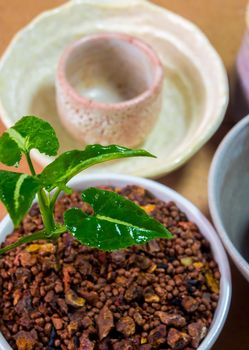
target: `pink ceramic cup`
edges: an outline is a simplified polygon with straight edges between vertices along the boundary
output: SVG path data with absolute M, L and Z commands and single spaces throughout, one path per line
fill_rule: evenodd
M 129 147 L 135 147 L 141 144 L 151 131 L 159 115 L 161 106 L 164 72 L 161 62 L 153 50 L 144 42 L 126 34 L 112 33 L 105 33 L 85 37 L 66 48 L 59 61 L 56 77 L 56 96 L 59 115 L 64 126 L 74 138 L 83 143 L 88 144 L 99 143 L 104 145 L 116 143 Z
M 245 97 L 248 104 L 249 106 L 249 28 L 248 30 L 245 34 L 238 54 L 237 61 L 237 70 L 239 77 L 242 89 L 243 92 Z

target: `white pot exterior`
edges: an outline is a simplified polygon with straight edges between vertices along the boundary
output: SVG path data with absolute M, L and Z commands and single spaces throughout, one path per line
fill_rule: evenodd
M 180 209 L 186 213 L 188 219 L 196 223 L 204 237 L 210 242 L 213 254 L 215 259 L 218 264 L 221 273 L 220 292 L 220 296 L 218 304 L 211 327 L 207 335 L 197 350 L 210 350 L 218 337 L 224 325 L 230 305 L 231 297 L 231 278 L 229 264 L 225 251 L 213 227 L 200 211 L 190 202 L 179 194 L 167 187 L 154 181 L 136 177 L 113 174 L 106 174 L 104 175 L 91 175 L 79 176 L 70 182 L 71 187 L 77 190 L 83 190 L 89 187 L 95 186 L 106 185 L 121 187 L 128 185 L 135 185 L 143 187 L 152 193 L 156 197 L 164 201 L 174 201 Z M 5 237 L 12 232 L 13 228 L 10 218 L 7 215 L 0 224 L 1 237 L 0 242 L 4 241 Z M 12 350 L 12 349 L 0 333 L 0 350 Z

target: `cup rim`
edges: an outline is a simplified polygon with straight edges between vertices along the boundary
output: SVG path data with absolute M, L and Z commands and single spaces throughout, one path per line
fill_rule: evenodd
M 229 131 L 220 144 L 217 149 L 213 158 L 210 169 L 208 179 L 208 197 L 209 207 L 212 219 L 221 239 L 230 255 L 233 259 L 237 266 L 248 281 L 249 281 L 249 264 L 239 251 L 231 240 L 223 223 L 220 216 L 216 198 L 216 192 L 217 194 L 216 185 L 217 170 L 220 162 L 225 156 L 232 142 L 237 136 L 245 127 L 249 125 L 249 114 L 240 121 Z
M 59 60 L 56 71 L 56 87 L 61 86 L 64 91 L 74 100 L 80 104 L 86 106 L 91 105 L 92 108 L 96 108 L 104 110 L 119 110 L 125 108 L 132 107 L 143 102 L 152 96 L 156 91 L 160 92 L 160 87 L 162 86 L 164 77 L 163 66 L 159 58 L 156 53 L 149 44 L 148 44 L 134 36 L 128 34 L 115 32 L 105 32 L 101 33 L 88 35 L 68 45 L 60 57 Z M 115 38 L 127 43 L 134 45 L 148 57 L 154 70 L 154 75 L 152 84 L 143 92 L 132 98 L 125 101 L 115 103 L 99 102 L 97 101 L 78 94 L 68 80 L 65 73 L 65 66 L 68 59 L 72 53 L 79 45 L 83 45 L 87 42 L 92 41 L 110 39 Z

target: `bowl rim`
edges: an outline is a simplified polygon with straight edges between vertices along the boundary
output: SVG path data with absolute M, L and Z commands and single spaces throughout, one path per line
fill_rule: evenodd
M 220 160 L 224 158 L 232 142 L 237 136 L 245 127 L 249 125 L 249 115 L 243 118 L 243 119 L 233 126 L 231 130 L 227 134 L 222 141 L 218 147 L 213 158 L 209 172 L 208 179 L 208 199 L 210 212 L 215 226 L 220 237 L 228 252 L 233 259 L 237 266 L 249 282 L 249 263 L 245 259 L 238 251 L 235 247 L 228 235 L 226 230 L 220 217 L 217 203 L 216 198 L 216 184 L 217 170 L 219 167 Z
M 200 228 L 200 230 L 210 243 L 221 273 L 220 290 L 220 295 L 217 308 L 215 312 L 214 318 L 208 333 L 198 348 L 198 350 L 206 350 L 210 349 L 217 339 L 225 323 L 230 306 L 232 289 L 230 268 L 227 256 L 219 238 L 211 224 L 207 219 L 200 211 L 197 207 L 178 193 L 164 185 L 151 180 L 127 175 L 111 174 L 85 175 L 77 175 L 69 184 L 76 189 L 83 189 L 86 187 L 100 185 L 109 185 L 124 186 L 129 184 L 141 186 L 150 191 L 159 198 L 166 201 L 171 200 L 175 201 L 179 208 L 186 212 L 187 216 L 195 221 Z M 7 215 L 0 224 L 0 230 L 3 231 L 3 229 L 7 230 L 6 226 L 10 224 L 10 217 Z M 0 334 L 0 350 L 6 350 L 6 342 Z M 1 337 L 3 342 L 1 344 Z
M 19 40 L 33 29 L 37 25 L 51 16 L 55 15 L 62 10 L 79 5 L 96 6 L 97 3 L 103 10 L 111 8 L 119 9 L 125 7 L 135 5 L 144 4 L 152 9 L 163 12 L 172 21 L 183 28 L 193 33 L 193 37 L 198 40 L 199 46 L 204 45 L 208 50 L 212 56 L 212 63 L 214 63 L 214 68 L 218 73 L 220 77 L 220 86 L 222 89 L 222 96 L 219 97 L 219 105 L 215 117 L 207 126 L 202 134 L 197 137 L 185 151 L 182 155 L 175 158 L 171 163 L 166 166 L 161 166 L 158 168 L 151 168 L 146 172 L 146 177 L 154 178 L 158 178 L 173 171 L 181 166 L 189 159 L 206 143 L 219 127 L 223 119 L 228 106 L 229 94 L 228 76 L 223 62 L 217 51 L 210 42 L 205 34 L 196 24 L 184 17 L 146 0 L 120 0 L 115 2 L 115 7 L 113 4 L 115 0 L 102 0 L 101 4 L 99 0 L 71 0 L 55 8 L 44 11 L 35 17 L 26 25 L 16 33 L 5 50 L 0 60 L 0 70 L 8 59 Z M 6 127 L 11 127 L 13 123 L 6 108 L 2 99 L 0 99 L 0 111 L 1 119 Z M 49 158 L 35 151 L 32 152 L 32 156 L 40 165 L 45 166 L 49 164 Z M 135 175 L 142 175 L 144 174 L 137 173 Z
M 59 87 L 74 100 L 81 105 L 87 107 L 95 108 L 106 111 L 111 111 L 134 107 L 146 101 L 154 95 L 152 94 L 160 94 L 160 91 L 163 87 L 164 76 L 162 64 L 156 52 L 152 48 L 151 46 L 135 36 L 129 34 L 116 32 L 102 32 L 100 33 L 87 35 L 78 40 L 75 41 L 66 47 L 59 59 L 56 71 L 56 86 Z M 109 41 L 111 39 L 115 39 L 136 48 L 147 57 L 153 72 L 153 76 L 152 81 L 147 88 L 137 95 L 129 99 L 119 102 L 100 102 L 98 101 L 79 94 L 72 85 L 67 77 L 66 68 L 68 61 L 73 53 L 78 49 L 82 50 L 85 44 L 90 42 L 93 43 L 101 39 L 103 43 Z

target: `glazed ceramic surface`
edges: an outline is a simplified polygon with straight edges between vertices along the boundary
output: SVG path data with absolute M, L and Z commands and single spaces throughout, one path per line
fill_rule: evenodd
M 248 202 L 249 194 L 249 115 L 238 123 L 227 135 L 220 145 L 214 157 L 210 171 L 209 178 L 209 204 L 212 217 L 217 230 L 224 244 L 235 263 L 243 275 L 249 280 L 249 206 Z
M 227 257 L 223 247 L 215 231 L 209 222 L 195 206 L 179 194 L 165 186 L 150 180 L 130 176 L 106 174 L 104 175 L 93 175 L 79 176 L 70 182 L 71 187 L 78 191 L 93 186 L 107 185 L 121 187 L 128 185 L 134 185 L 141 186 L 148 190 L 158 198 L 164 201 L 174 201 L 180 209 L 186 213 L 189 219 L 196 223 L 204 237 L 209 241 L 216 261 L 218 263 L 221 274 L 220 289 L 220 296 L 212 325 L 206 337 L 198 348 L 198 350 L 209 350 L 215 342 L 224 325 L 230 305 L 231 293 L 231 282 L 229 265 Z M 12 231 L 13 227 L 8 216 L 0 223 L 1 241 Z M 0 337 L 0 350 L 11 350 L 2 337 Z
M 132 36 L 118 33 L 106 33 L 87 36 L 66 48 L 59 61 L 56 77 L 56 98 L 58 112 L 65 129 L 77 140 L 83 144 L 117 144 L 128 147 L 137 147 L 141 145 L 153 128 L 161 110 L 164 74 L 163 67 L 157 56 L 151 48 L 142 41 Z
M 246 19 L 247 29 L 243 39 L 242 42 L 237 59 L 237 69 L 241 86 L 248 104 L 249 106 L 249 4 L 248 4 L 246 12 Z
M 181 17 L 144 0 L 79 0 L 70 2 L 59 8 L 42 14 L 16 36 L 5 53 L 0 63 L 0 113 L 6 126 L 10 126 L 23 115 L 35 114 L 49 120 L 55 128 L 60 138 L 62 151 L 83 146 L 74 141 L 62 126 L 58 117 L 55 101 L 55 72 L 59 57 L 67 45 L 89 34 L 103 32 L 118 32 L 130 34 L 143 40 L 152 47 L 159 57 L 164 67 L 165 72 L 162 109 L 158 121 L 142 147 L 157 155 L 158 159 L 129 159 L 117 161 L 94 168 L 88 171 L 103 172 L 109 171 L 151 177 L 157 177 L 173 170 L 188 160 L 214 133 L 223 119 L 228 100 L 228 86 L 227 77 L 221 60 L 203 33 L 194 25 Z M 43 165 L 49 162 L 48 158 L 35 152 L 34 158 Z

